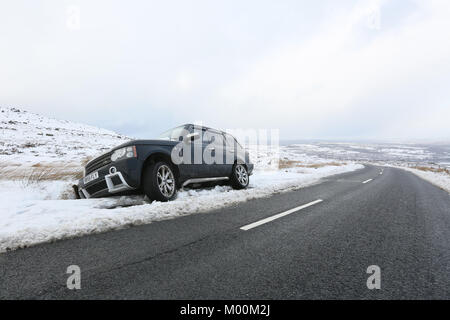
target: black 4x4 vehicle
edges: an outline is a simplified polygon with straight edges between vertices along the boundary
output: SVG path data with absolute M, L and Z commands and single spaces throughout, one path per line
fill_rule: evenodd
M 167 201 L 173 199 L 176 195 L 177 189 L 190 184 L 228 180 L 232 187 L 236 189 L 242 189 L 247 187 L 249 183 L 249 177 L 252 173 L 253 167 L 249 160 L 249 155 L 233 137 L 225 132 L 191 124 L 186 124 L 167 131 L 154 140 L 134 140 L 121 145 L 87 163 L 84 176 L 79 182 L 77 192 L 81 198 L 100 197 L 111 195 L 144 193 L 150 200 Z

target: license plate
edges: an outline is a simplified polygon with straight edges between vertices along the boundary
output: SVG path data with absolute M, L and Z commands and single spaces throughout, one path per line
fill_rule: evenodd
M 94 172 L 92 173 L 91 173 L 85 177 L 84 177 L 83 181 L 85 185 L 86 184 L 98 178 L 98 172 Z

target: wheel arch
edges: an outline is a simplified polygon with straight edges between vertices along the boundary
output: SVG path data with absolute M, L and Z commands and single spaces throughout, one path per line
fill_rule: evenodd
M 248 166 L 246 162 L 239 159 L 235 159 L 233 166 L 233 168 L 236 164 L 240 164 L 243 165 L 246 169 L 247 170 L 248 170 Z
M 171 158 L 170 154 L 164 153 L 166 152 L 157 151 L 148 155 L 144 161 L 142 166 L 141 175 L 141 180 L 142 182 L 142 177 L 146 168 L 150 165 L 156 163 L 160 161 L 163 161 L 169 164 L 170 164 L 173 169 L 177 179 L 178 181 L 180 177 L 180 174 L 178 166 L 174 164 Z

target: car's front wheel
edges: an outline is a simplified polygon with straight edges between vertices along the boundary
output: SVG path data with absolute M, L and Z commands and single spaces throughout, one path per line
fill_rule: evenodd
M 247 187 L 249 183 L 249 175 L 246 166 L 242 164 L 234 164 L 233 169 L 230 181 L 231 181 L 231 186 L 235 189 L 243 189 Z
M 168 163 L 162 161 L 151 164 L 144 170 L 143 177 L 142 185 L 145 195 L 151 200 L 164 201 L 168 201 L 174 199 L 176 195 L 177 191 L 176 186 L 176 176 L 172 168 Z

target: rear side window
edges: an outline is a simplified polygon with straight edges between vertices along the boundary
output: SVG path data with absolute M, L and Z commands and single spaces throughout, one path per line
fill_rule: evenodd
M 242 148 L 235 138 L 232 135 L 225 133 L 224 134 L 226 145 L 227 148 Z
M 212 129 L 204 128 L 203 131 L 203 142 L 207 144 L 214 144 L 214 145 L 223 147 L 224 142 L 224 138 L 222 134 L 222 133 Z

